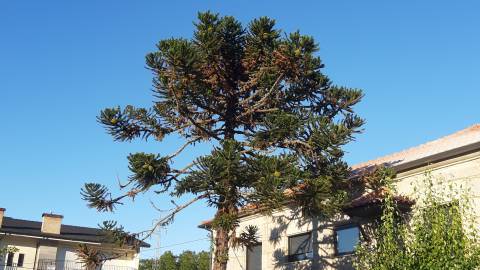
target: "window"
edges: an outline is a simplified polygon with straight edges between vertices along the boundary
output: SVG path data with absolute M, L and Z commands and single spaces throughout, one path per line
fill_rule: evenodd
M 14 254 L 15 253 L 9 252 L 7 256 L 7 266 L 13 266 L 13 262 Z
M 19 254 L 18 260 L 17 267 L 23 267 L 24 261 L 24 259 L 25 255 L 23 254 Z
M 355 248 L 359 241 L 360 234 L 360 230 L 358 226 L 353 224 L 347 225 L 335 228 L 335 241 L 336 255 L 341 255 L 350 254 L 354 252 Z
M 313 258 L 312 245 L 312 237 L 310 232 L 308 233 L 288 237 L 288 261 L 291 262 L 309 259 Z
M 424 210 L 426 214 L 431 215 L 440 216 L 446 221 L 445 225 L 449 228 L 454 225 L 455 220 L 462 221 L 461 214 L 459 211 L 459 204 L 458 200 L 455 200 L 450 202 L 443 204 L 432 206 L 425 209 Z
M 262 268 L 262 245 L 261 243 L 259 244 L 254 246 L 249 249 L 247 249 L 247 270 L 261 270 Z

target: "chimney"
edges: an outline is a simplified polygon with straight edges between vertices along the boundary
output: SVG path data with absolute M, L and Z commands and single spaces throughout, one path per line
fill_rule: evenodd
M 44 213 L 42 216 L 42 222 L 41 231 L 42 233 L 51 234 L 60 234 L 62 221 L 64 216 L 55 214 Z
M 5 208 L 0 208 L 0 228 L 2 228 L 3 221 L 4 215 L 4 214 L 6 210 Z

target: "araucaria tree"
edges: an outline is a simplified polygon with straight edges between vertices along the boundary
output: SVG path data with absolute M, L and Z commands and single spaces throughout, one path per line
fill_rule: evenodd
M 361 90 L 336 86 L 322 72 L 323 64 L 316 54 L 318 47 L 313 38 L 297 32 L 286 34 L 275 28 L 275 20 L 264 17 L 253 20 L 245 27 L 233 17 L 224 17 L 208 12 L 199 14 L 192 39 L 174 38 L 159 41 L 156 51 L 146 55 L 146 64 L 153 74 L 154 102 L 152 108 L 116 107 L 103 110 L 97 119 L 117 141 L 131 141 L 138 138 L 162 141 L 167 135 L 178 134 L 185 140 L 175 153 L 135 153 L 128 156 L 131 173 L 128 184 L 121 186 L 125 193 L 114 198 L 104 185 L 89 183 L 83 188 L 82 193 L 89 206 L 102 211 L 111 211 L 125 199 L 133 198 L 154 187 L 157 192 L 169 192 L 173 196 L 193 194 L 195 199 L 177 207 L 154 226 L 169 224 L 177 213 L 195 201 L 204 200 L 217 211 L 212 224 L 214 235 L 214 256 L 213 269 L 226 269 L 229 247 L 238 244 L 247 246 L 255 242 L 255 227 L 243 232 L 237 232 L 239 210 L 249 204 L 259 205 L 262 210 L 267 211 L 280 207 L 288 200 L 295 200 L 295 206 L 308 216 L 327 216 L 337 211 L 344 201 L 349 183 L 345 182 L 350 169 L 343 160 L 342 146 L 351 141 L 363 124 L 363 120 L 354 113 L 353 106 L 361 100 Z M 176 168 L 175 160 L 186 149 L 193 147 L 198 143 L 211 143 L 212 153 L 200 157 L 184 168 Z M 154 227 L 142 234 L 146 238 Z M 296 192 L 285 193 L 286 188 Z

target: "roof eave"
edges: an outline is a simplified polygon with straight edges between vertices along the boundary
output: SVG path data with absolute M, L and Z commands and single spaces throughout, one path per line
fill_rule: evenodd
M 463 146 L 432 155 L 396 165 L 392 165 L 392 168 L 396 170 L 398 173 L 403 172 L 417 168 L 429 165 L 429 164 L 436 163 L 461 156 L 476 152 L 480 150 L 480 142 L 473 143 Z

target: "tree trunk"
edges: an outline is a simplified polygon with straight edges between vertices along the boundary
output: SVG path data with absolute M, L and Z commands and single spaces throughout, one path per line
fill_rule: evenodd
M 230 231 L 223 228 L 215 228 L 215 235 L 214 244 L 215 242 L 213 265 L 212 270 L 226 270 L 229 257 L 229 253 Z M 225 121 L 225 129 L 224 140 L 235 140 L 235 135 L 234 128 L 229 117 Z M 224 201 L 223 207 L 219 208 L 216 214 L 216 217 L 223 214 L 228 214 L 237 213 L 237 208 L 230 203 Z M 230 98 L 229 105 L 227 111 L 228 116 L 231 117 L 234 115 L 232 109 L 236 107 L 231 103 L 232 101 Z M 231 192 L 235 192 L 235 187 L 231 187 L 229 184 Z M 228 186 L 229 179 L 224 179 Z M 226 198 L 222 198 L 221 201 L 222 201 Z
M 213 264 L 212 270 L 226 270 L 229 257 L 230 238 L 233 228 L 225 228 L 217 227 L 219 228 L 214 228 L 215 232 L 215 237 L 214 241 L 215 245 Z M 234 205 L 225 203 L 222 208 L 218 209 L 216 216 L 238 214 L 238 209 Z
M 313 252 L 312 261 L 312 269 L 320 269 L 320 260 L 319 247 L 319 243 L 318 239 L 319 235 L 318 231 L 319 225 L 319 218 L 316 216 L 312 218 L 312 254 Z
M 220 228 L 216 230 L 215 237 L 215 242 L 214 257 L 212 270 L 226 270 L 228 258 L 229 242 L 229 232 L 223 229 Z

